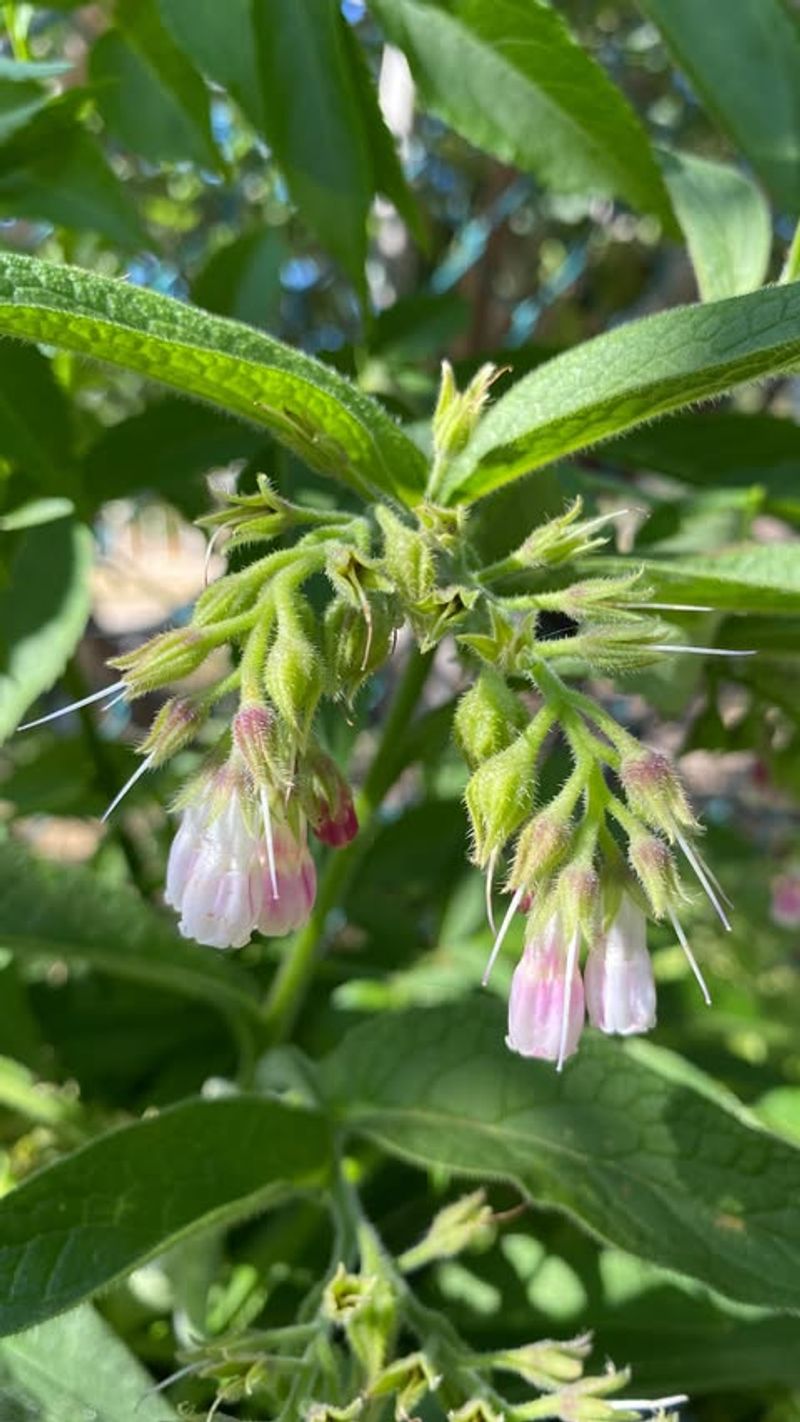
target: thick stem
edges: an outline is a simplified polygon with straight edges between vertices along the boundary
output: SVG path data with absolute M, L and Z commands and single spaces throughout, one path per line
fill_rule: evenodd
M 433 656 L 433 652 L 421 653 L 414 647 L 397 686 L 383 727 L 380 742 L 356 802 L 360 831 L 356 839 L 347 847 L 330 855 L 319 883 L 315 905 L 309 920 L 296 936 L 276 975 L 264 1006 L 264 1020 L 267 1037 L 271 1043 L 283 1041 L 290 1033 L 309 986 L 330 913 L 342 896 L 369 842 L 369 826 L 383 798 L 395 780 L 399 767 L 397 747 L 422 691 Z

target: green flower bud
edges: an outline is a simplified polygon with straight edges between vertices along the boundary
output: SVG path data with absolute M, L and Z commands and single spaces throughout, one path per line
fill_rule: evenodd
M 386 506 L 378 504 L 376 508 L 376 516 L 383 535 L 383 564 L 388 577 L 404 603 L 414 606 L 427 597 L 433 589 L 435 582 L 435 567 L 431 549 L 422 535 L 402 522 Z
M 677 868 L 672 854 L 663 840 L 644 831 L 630 834 L 628 855 L 630 864 L 646 895 L 654 917 L 659 920 L 664 917 L 681 902 L 682 896 Z
M 419 1243 L 403 1254 L 398 1262 L 405 1273 L 409 1273 L 435 1260 L 454 1257 L 466 1249 L 481 1249 L 489 1247 L 497 1234 L 491 1207 L 487 1204 L 485 1191 L 480 1189 L 446 1206 L 435 1216 L 427 1233 Z
M 590 1354 L 592 1347 L 592 1334 L 586 1333 L 565 1342 L 546 1340 L 493 1354 L 491 1360 L 492 1366 L 500 1370 L 514 1373 L 531 1386 L 545 1392 L 552 1392 L 581 1378 L 583 1371 L 583 1361 Z
M 367 600 L 365 608 L 356 607 L 342 598 L 336 598 L 329 604 L 325 614 L 323 633 L 324 653 L 327 672 L 327 683 L 331 696 L 351 702 L 357 690 L 390 656 L 395 632 L 400 620 L 392 600 L 382 594 L 372 594 Z
M 618 771 L 631 810 L 653 827 L 660 830 L 672 840 L 678 829 L 697 830 L 697 822 L 691 810 L 680 778 L 668 758 L 659 752 L 642 747 L 640 752 L 626 756 Z
M 439 459 L 449 459 L 461 452 L 466 445 L 478 422 L 488 400 L 489 389 L 500 373 L 492 364 L 486 364 L 481 367 L 463 392 L 458 392 L 452 368 L 445 360 L 442 364 L 440 388 L 433 420 L 434 448 Z
M 124 681 L 132 695 L 137 696 L 184 678 L 194 672 L 203 662 L 211 649 L 212 642 L 193 627 L 185 627 L 158 634 L 136 649 L 111 660 L 109 664 L 122 672 Z
M 617 513 L 604 514 L 589 520 L 578 520 L 583 508 L 583 500 L 578 496 L 565 513 L 544 523 L 530 534 L 512 556 L 522 567 L 543 567 L 556 566 L 579 557 L 583 557 L 604 545 L 607 539 L 594 537 L 595 532 L 617 517 Z
M 395 1393 L 395 1417 L 401 1422 L 407 1417 L 410 1411 L 427 1393 L 436 1391 L 442 1378 L 435 1373 L 424 1353 L 416 1352 L 391 1362 L 381 1373 L 370 1388 L 370 1397 L 379 1397 Z
M 192 741 L 206 718 L 207 711 L 187 698 L 171 698 L 161 707 L 153 721 L 147 736 L 139 748 L 139 753 L 150 757 L 151 766 L 159 766 Z
M 273 704 L 292 732 L 301 747 L 306 744 L 318 702 L 325 684 L 325 667 L 319 652 L 307 630 L 310 614 L 304 604 L 286 599 L 277 606 L 277 628 L 266 659 L 264 674 L 266 689 Z
M 449 1411 L 447 1415 L 448 1422 L 505 1422 L 505 1415 L 496 1412 L 487 1402 L 479 1398 L 471 1398 L 458 1409 Z
M 517 842 L 514 860 L 509 878 L 509 888 L 513 890 L 522 889 L 532 893 L 544 880 L 549 878 L 567 850 L 570 840 L 570 825 L 569 816 L 559 814 L 549 807 L 537 814 L 523 829 Z
M 474 837 L 474 861 L 483 867 L 515 832 L 532 811 L 535 795 L 535 768 L 542 742 L 553 719 L 541 710 L 525 731 L 503 750 L 495 754 L 474 772 L 466 788 L 465 798 Z
M 312 1402 L 304 1414 L 305 1422 L 355 1422 L 362 1414 L 365 1404 L 363 1398 L 358 1397 L 344 1407 L 338 1407 L 328 1403 Z
M 471 687 L 460 698 L 454 716 L 454 736 L 468 764 L 474 768 L 508 746 L 525 725 L 528 716 L 518 697 L 512 692 L 503 678 L 493 670 L 488 668 L 483 670 Z

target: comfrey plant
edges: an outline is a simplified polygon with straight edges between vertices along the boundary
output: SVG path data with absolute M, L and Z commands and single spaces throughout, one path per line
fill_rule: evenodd
M 316 880 L 307 831 L 328 847 L 345 847 L 359 831 L 352 790 L 319 741 L 317 712 L 325 697 L 345 712 L 360 688 L 390 658 L 398 629 L 407 624 L 423 653 L 453 638 L 473 678 L 455 710 L 454 733 L 471 771 L 465 795 L 475 864 L 485 873 L 488 918 L 494 926 L 494 888 L 499 882 L 509 897 L 482 982 L 486 984 L 516 913 L 525 914 L 525 948 L 511 980 L 507 1042 L 513 1052 L 562 1065 L 577 1049 L 586 1018 L 605 1034 L 647 1033 L 656 1021 L 656 994 L 646 940 L 648 919 L 671 923 L 707 1003 L 710 995 L 678 917 L 687 894 L 679 872 L 679 855 L 693 872 L 727 930 L 724 895 L 697 849 L 698 825 L 675 770 L 663 753 L 645 747 L 600 704 L 572 683 L 593 673 L 624 674 L 679 653 L 717 654 L 719 649 L 676 644 L 660 614 L 709 610 L 655 601 L 638 567 L 614 576 L 592 575 L 591 560 L 606 543 L 615 513 L 586 519 L 580 500 L 531 531 L 511 554 L 486 567 L 471 544 L 467 509 L 438 502 L 451 465 L 477 430 L 496 372 L 487 364 L 461 393 L 445 363 L 432 432 L 433 457 L 427 495 L 410 513 L 384 498 L 361 516 L 290 504 L 261 476 L 257 494 L 229 497 L 223 509 L 200 521 L 233 550 L 281 541 L 281 546 L 218 580 L 199 596 L 189 625 L 163 633 L 112 663 L 122 673 L 110 694 L 130 700 L 181 681 L 222 645 L 234 653 L 234 669 L 206 689 L 167 700 L 140 748 L 142 762 L 106 812 L 114 810 L 132 784 L 192 741 L 217 702 L 238 696 L 226 735 L 174 806 L 181 819 L 169 857 L 165 896 L 184 936 L 217 949 L 242 948 L 255 932 L 277 938 L 304 926 L 315 904 Z M 571 766 L 559 789 L 547 799 L 540 790 L 542 761 L 559 741 L 568 748 Z M 328 590 L 323 613 L 313 612 L 307 586 L 322 575 Z M 553 636 L 545 614 L 558 614 L 563 630 Z

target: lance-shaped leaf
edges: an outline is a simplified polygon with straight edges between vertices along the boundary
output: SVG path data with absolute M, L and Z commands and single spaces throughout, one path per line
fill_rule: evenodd
M 49 1318 L 82 1301 L 158 1253 L 209 1225 L 222 1226 L 269 1206 L 293 1189 L 308 1189 L 323 1184 L 330 1158 L 330 1139 L 323 1116 L 254 1096 L 215 1100 L 192 1100 L 99 1138 L 23 1183 L 0 1203 L 0 1334 L 12 1333 Z
M 602 192 L 625 198 L 633 207 L 658 213 L 671 227 L 674 223 L 669 199 L 647 136 L 634 111 L 595 61 L 580 47 L 554 8 L 535 0 L 451 0 L 372 0 L 371 7 L 392 41 L 405 52 L 424 101 L 473 144 L 538 177 L 560 192 Z
M 685 153 L 665 152 L 662 157 L 662 165 L 675 210 L 685 235 L 700 294 L 705 301 L 721 299 L 751 291 L 761 286 L 766 276 L 772 247 L 772 226 L 769 208 L 760 190 L 744 173 L 733 167 Z
M 800 201 L 800 23 L 784 0 L 725 0 L 725 4 L 699 4 L 697 0 L 639 0 L 640 8 L 659 27 L 678 64 L 684 69 L 701 99 L 753 165 L 779 204 L 796 215 Z
M 9 253 L 0 255 L 0 332 L 50 344 L 130 369 L 266 428 L 320 472 L 339 478 L 368 498 L 376 490 L 391 493 L 410 504 L 419 499 L 425 472 L 425 457 L 382 408 L 330 368 L 268 336 L 231 320 L 203 313 L 179 301 L 75 269 Z
M 512 1179 L 538 1205 L 567 1212 L 595 1235 L 661 1265 L 697 1278 L 734 1299 L 781 1309 L 800 1310 L 800 1150 L 760 1129 L 732 1100 L 680 1060 L 644 1044 L 623 1044 L 590 1035 L 562 1075 L 549 1065 L 516 1058 L 504 1047 L 505 1015 L 498 1002 L 486 999 L 431 1010 L 385 1016 L 354 1030 L 325 1065 L 329 1092 L 349 1126 L 398 1156 L 474 1179 Z
M 531 470 L 677 408 L 725 392 L 740 383 L 786 369 L 800 360 L 800 283 L 766 289 L 722 301 L 677 308 L 624 325 L 553 358 L 519 381 L 487 414 L 462 455 L 451 468 L 445 490 L 450 502 L 475 500 Z

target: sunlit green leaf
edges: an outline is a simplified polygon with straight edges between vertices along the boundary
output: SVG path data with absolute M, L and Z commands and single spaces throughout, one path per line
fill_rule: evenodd
M 68 267 L 60 267 L 15 254 L 0 255 L 0 331 L 55 345 L 126 367 L 267 428 L 317 470 L 342 479 L 363 493 L 375 488 L 393 491 L 410 503 L 418 500 L 426 466 L 421 452 L 380 407 L 328 367 L 253 329 L 198 311 L 178 301 Z
M 673 152 L 663 154 L 662 164 L 675 211 L 685 234 L 700 294 L 704 300 L 711 301 L 752 291 L 761 286 L 767 274 L 772 245 L 772 226 L 769 208 L 758 188 L 745 174 L 732 167 L 689 154 Z
M 106 1134 L 25 1182 L 0 1203 L 0 1333 L 7 1334 L 49 1318 L 83 1300 L 173 1244 L 210 1225 L 219 1227 L 268 1207 L 289 1190 L 322 1184 L 330 1158 L 330 1143 L 324 1120 L 319 1114 L 289 1108 L 276 1101 L 244 1096 L 236 1098 L 187 1101 L 154 1117 Z

